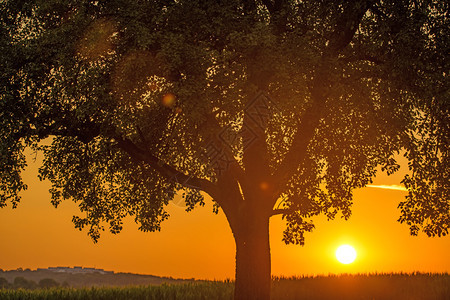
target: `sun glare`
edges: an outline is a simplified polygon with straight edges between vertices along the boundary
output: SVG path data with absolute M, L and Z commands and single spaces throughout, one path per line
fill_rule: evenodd
M 337 259 L 340 263 L 344 264 L 348 264 L 352 263 L 355 260 L 357 255 L 356 251 L 352 246 L 348 245 L 340 245 L 342 246 L 338 247 L 335 253 Z

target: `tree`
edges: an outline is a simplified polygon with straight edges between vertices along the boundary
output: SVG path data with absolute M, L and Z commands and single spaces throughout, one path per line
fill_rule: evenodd
M 7 279 L 3 278 L 5 277 L 0 277 L 0 289 L 7 289 L 10 285 Z
M 401 215 L 399 221 L 408 225 L 414 235 L 421 230 L 430 236 L 447 235 L 449 224 L 448 170 L 449 114 L 448 56 L 449 46 L 448 2 L 440 1 L 379 1 L 369 0 L 347 1 L 230 0 L 126 1 L 2 1 L 1 8 L 1 106 L 0 110 L 1 207 L 10 201 L 15 207 L 25 186 L 19 173 L 25 166 L 24 147 L 44 151 L 45 160 L 40 170 L 41 178 L 52 181 L 52 202 L 56 207 L 65 198 L 77 202 L 84 216 L 73 218 L 76 228 L 86 228 L 95 241 L 107 225 L 114 234 L 121 230 L 123 217 L 132 215 L 143 231 L 156 231 L 168 216 L 165 207 L 177 193 L 183 195 L 188 211 L 203 203 L 206 194 L 215 202 L 214 211 L 223 210 L 236 241 L 236 299 L 270 299 L 270 272 L 269 218 L 282 213 L 287 225 L 283 238 L 286 243 L 304 244 L 304 233 L 315 228 L 310 218 L 321 213 L 332 219 L 340 214 L 347 219 L 351 213 L 352 191 L 371 182 L 378 166 L 389 175 L 399 169 L 394 155 L 402 152 L 409 159 L 410 174 L 403 181 L 410 193 L 400 205 Z
M 25 278 L 21 276 L 14 278 L 13 284 L 14 288 L 19 289 L 35 289 L 37 286 L 36 282 L 35 282 L 32 280 L 28 280 Z
M 39 288 L 43 288 L 47 289 L 60 286 L 59 285 L 59 283 L 53 279 L 51 278 L 44 278 L 40 280 L 38 284 Z

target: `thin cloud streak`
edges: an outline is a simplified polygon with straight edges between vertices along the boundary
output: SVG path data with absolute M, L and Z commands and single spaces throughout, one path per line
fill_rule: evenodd
M 367 187 L 383 189 L 396 190 L 403 191 L 407 191 L 407 190 L 404 186 L 396 185 L 367 185 Z

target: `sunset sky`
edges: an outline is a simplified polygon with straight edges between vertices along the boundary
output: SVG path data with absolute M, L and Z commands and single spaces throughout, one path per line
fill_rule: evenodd
M 78 214 L 77 205 L 69 201 L 63 202 L 57 210 L 50 204 L 49 183 L 37 180 L 37 164 L 32 164 L 30 158 L 30 166 L 23 176 L 30 187 L 23 194 L 23 199 L 18 208 L 13 210 L 10 205 L 0 210 L 0 268 L 4 270 L 15 269 L 19 267 L 32 269 L 56 266 L 79 266 L 100 268 L 117 272 L 128 272 L 181 278 L 216 279 L 233 278 L 235 248 L 232 235 L 223 213 L 213 215 L 211 201 L 189 213 L 182 208 L 173 204 L 169 204 L 170 219 L 163 223 L 161 232 L 145 233 L 138 231 L 138 226 L 129 218 L 121 234 L 115 235 L 105 232 L 98 243 L 94 244 L 85 232 L 76 231 L 71 221 L 72 216 Z M 380 174 L 374 181 L 373 186 L 355 191 L 353 213 L 349 221 L 339 220 L 327 221 L 322 217 L 316 218 L 316 228 L 313 233 L 306 234 L 306 246 L 285 245 L 281 240 L 284 226 L 280 216 L 272 217 L 270 226 L 272 263 L 272 274 L 285 276 L 364 272 L 450 272 L 450 237 L 428 238 L 422 233 L 417 237 L 410 236 L 408 227 L 397 222 L 400 213 L 397 206 L 406 194 L 399 185 L 405 171 L 404 166 L 398 173 L 388 177 Z M 334 251 L 342 244 L 349 244 L 355 248 L 358 256 L 353 263 L 344 266 L 335 259 Z

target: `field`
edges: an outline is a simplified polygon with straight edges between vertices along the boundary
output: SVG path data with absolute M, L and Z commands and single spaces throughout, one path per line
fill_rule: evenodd
M 273 278 L 272 299 L 276 300 L 307 299 L 313 300 L 334 299 L 408 299 L 441 300 L 450 299 L 450 274 L 428 274 L 417 273 L 413 274 L 383 274 L 324 276 L 310 277 L 280 278 Z M 20 289 L 0 289 L 0 299 L 44 299 L 48 300 L 57 299 L 147 299 L 163 300 L 170 299 L 208 300 L 221 299 L 231 300 L 233 293 L 233 282 L 208 281 L 210 282 L 197 282 L 181 284 L 170 284 L 139 286 L 119 287 L 64 288 L 36 289 L 32 290 Z

